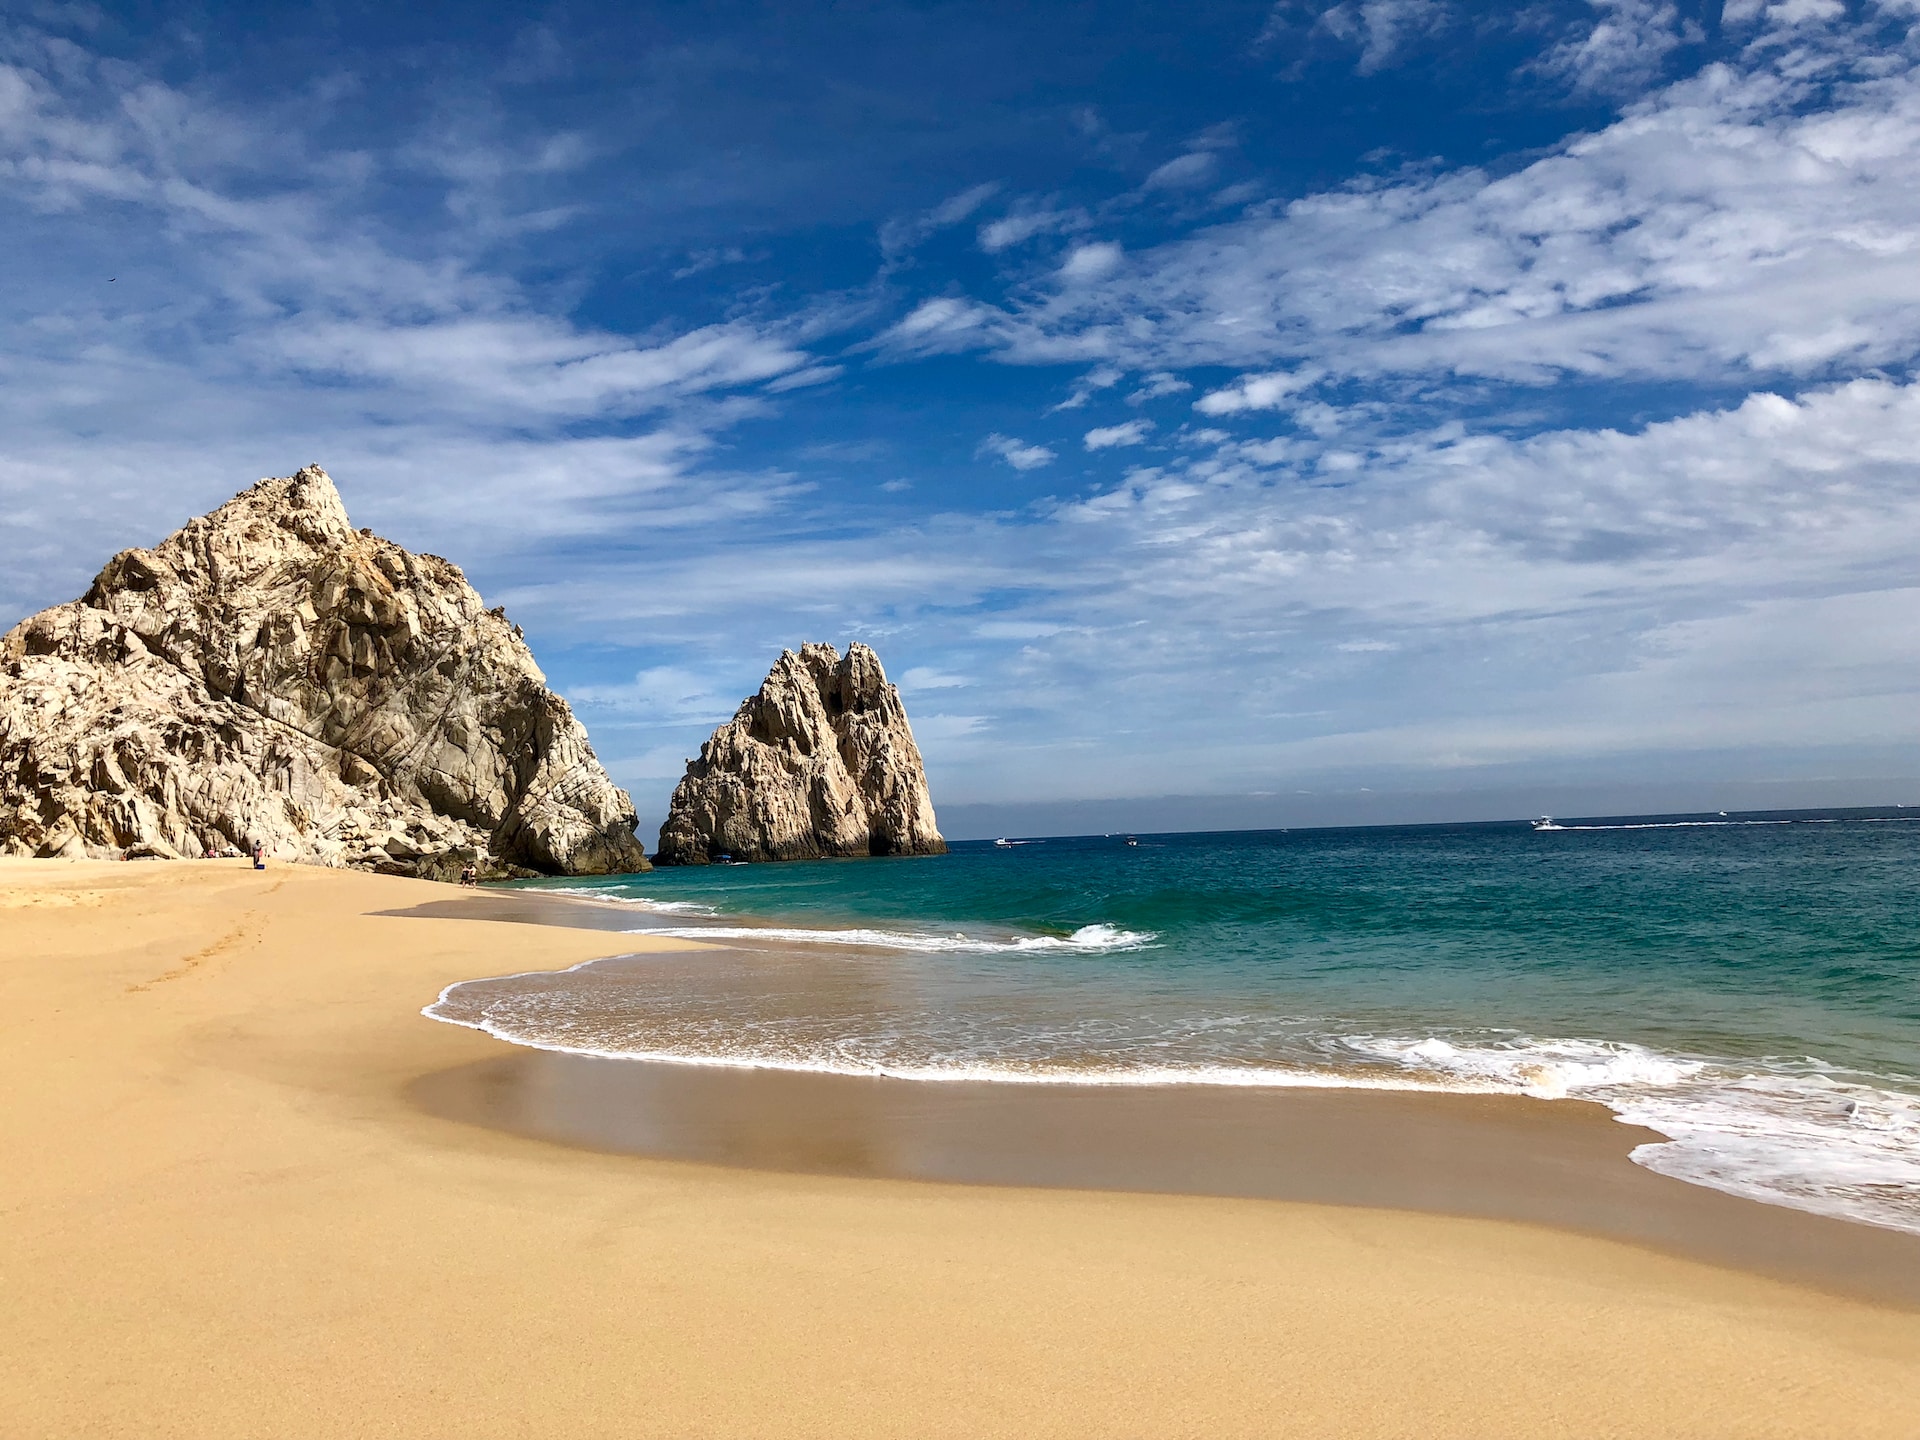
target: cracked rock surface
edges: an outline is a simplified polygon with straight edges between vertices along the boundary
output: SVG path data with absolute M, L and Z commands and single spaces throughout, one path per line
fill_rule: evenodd
M 82 599 L 37 613 L 0 637 L 0 853 L 31 856 L 192 856 L 260 843 L 281 859 L 449 879 L 471 861 L 483 875 L 612 873 L 648 869 L 630 797 L 611 782 L 566 703 L 551 692 L 516 626 L 484 604 L 456 565 L 353 529 L 332 480 L 316 466 L 260 483 L 153 547 L 115 555 Z
M 878 656 L 864 644 L 853 643 L 843 659 L 831 644 L 810 643 L 782 654 L 758 692 L 706 741 L 674 792 L 655 860 L 663 864 L 703 864 L 723 855 L 744 861 L 945 853 L 918 750 L 898 690 L 888 682 Z

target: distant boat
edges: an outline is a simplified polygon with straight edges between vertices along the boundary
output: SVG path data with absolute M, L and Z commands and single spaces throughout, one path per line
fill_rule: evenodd
M 996 847 L 1003 848 L 1013 848 L 1014 842 L 1005 836 L 997 839 L 993 842 Z
M 1534 831 L 1563 831 L 1566 827 L 1557 824 L 1551 816 L 1543 816 L 1531 822 Z
M 1138 846 L 1140 842 L 1137 837 L 1129 835 L 1124 838 L 1124 844 L 1128 846 Z

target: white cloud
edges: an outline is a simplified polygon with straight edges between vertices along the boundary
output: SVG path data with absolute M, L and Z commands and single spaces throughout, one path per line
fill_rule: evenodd
M 1141 385 L 1126 397 L 1129 404 L 1141 404 L 1154 399 L 1191 390 L 1193 385 L 1168 371 L 1156 371 L 1145 376 Z
M 1217 156 L 1210 151 L 1199 150 L 1184 154 L 1166 162 L 1151 172 L 1143 183 L 1144 189 L 1180 189 L 1198 187 L 1209 183 L 1218 168 Z
M 1317 28 L 1339 39 L 1359 46 L 1358 70 L 1363 74 L 1375 73 L 1398 62 L 1408 45 L 1449 25 L 1455 17 L 1448 0 L 1342 0 L 1322 13 Z
M 979 623 L 973 627 L 971 633 L 985 639 L 1028 641 L 1041 639 L 1062 633 L 1068 626 L 1042 621 L 1021 621 L 991 620 Z
M 985 438 L 976 449 L 976 455 L 996 455 L 1017 471 L 1025 472 L 1043 467 L 1056 459 L 1055 452 L 1043 446 L 1028 444 L 1015 438 L 995 433 Z
M 989 253 L 998 253 L 1040 235 L 1056 233 L 1071 233 L 1085 228 L 1091 222 L 1085 212 L 1077 208 L 1056 208 L 1017 206 L 1005 216 L 981 226 L 977 234 L 977 241 L 981 249 Z
M 385 316 L 299 319 L 260 333 L 247 343 L 264 361 L 295 372 L 391 387 L 449 408 L 483 407 L 489 414 L 565 417 L 636 413 L 674 397 L 783 377 L 790 384 L 807 374 L 812 384 L 839 372 L 831 367 L 806 368 L 806 352 L 741 325 L 707 327 L 647 348 L 614 336 L 586 332 L 547 317 L 506 314 L 453 315 L 436 322 L 409 324 Z
M 1062 280 L 1068 283 L 1083 283 L 1100 279 L 1110 274 L 1119 267 L 1123 258 L 1122 246 L 1112 242 L 1093 242 L 1076 247 L 1062 264 L 1059 273 Z
M 973 683 L 969 677 L 929 667 L 921 666 L 908 669 L 899 678 L 900 686 L 909 691 L 933 690 L 966 687 Z
M 998 313 L 990 307 L 956 297 L 937 297 L 923 302 L 881 336 L 878 343 L 883 347 L 906 353 L 937 353 L 968 348 L 976 344 L 990 320 L 998 319 Z
M 804 368 L 786 372 L 767 382 L 764 389 L 769 393 L 778 394 L 828 383 L 844 374 L 846 366 L 836 365 L 809 365 Z
M 987 728 L 991 717 L 976 715 L 934 714 L 921 717 L 911 722 L 917 741 L 923 744 L 949 742 L 972 734 Z
M 1728 0 L 1723 7 L 1723 23 L 1731 25 L 1749 24 L 1758 20 L 1772 26 L 1792 27 L 1807 24 L 1821 24 L 1844 18 L 1846 7 L 1842 0 Z
M 1254 410 L 1281 408 L 1289 399 L 1321 378 L 1322 372 L 1309 366 L 1293 372 L 1275 372 L 1243 376 L 1232 385 L 1203 395 L 1193 406 L 1196 411 L 1211 416 L 1220 416 Z
M 880 238 L 883 253 L 890 257 L 900 255 L 923 243 L 937 232 L 966 220 L 1001 188 L 998 182 L 990 181 L 977 184 L 950 197 L 931 209 L 917 216 L 891 221 L 881 227 Z
M 1126 371 L 1113 366 L 1101 365 L 1076 378 L 1067 397 L 1051 408 L 1049 413 L 1084 407 L 1096 393 L 1113 387 L 1125 378 Z
M 0 477 L 9 541 L 0 605 L 22 610 L 73 594 L 110 546 L 151 541 L 260 476 L 318 460 L 335 471 L 360 523 L 378 523 L 411 545 L 456 553 L 491 585 L 503 574 L 497 559 L 636 522 L 667 531 L 766 512 L 799 492 L 790 478 L 710 470 L 697 488 L 685 481 L 714 458 L 713 433 L 767 407 L 763 387 L 820 382 L 833 370 L 812 363 L 796 322 L 736 321 L 638 337 L 613 334 L 556 315 L 477 258 L 515 226 L 514 187 L 582 163 L 579 137 L 549 134 L 460 154 L 452 131 L 429 172 L 405 172 L 424 202 L 443 176 L 453 218 L 436 217 L 432 247 L 412 246 L 367 208 L 368 177 L 375 168 L 424 164 L 408 142 L 377 158 L 316 149 L 309 129 L 332 101 L 308 91 L 251 102 L 244 115 L 138 76 L 129 66 L 15 35 L 0 88 L 0 242 L 17 258 L 0 310 L 10 341 L 0 358 L 0 419 L 10 438 Z M 88 525 L 73 524 L 74 506 L 97 506 Z
M 1566 76 L 1577 90 L 1616 95 L 1636 94 L 1658 79 L 1669 56 L 1685 42 L 1701 38 L 1697 27 L 1682 21 L 1673 0 L 1590 0 L 1598 14 L 1586 34 L 1566 40 L 1548 52 L 1539 65 L 1541 70 Z
M 1473 169 L 1323 192 L 1130 255 L 1084 246 L 1063 266 L 1058 287 L 970 313 L 968 342 L 1022 363 L 1101 362 L 1151 371 L 1220 364 L 1266 373 L 1309 361 L 1343 377 L 1464 376 L 1530 385 L 1565 377 L 1713 380 L 1787 374 L 1819 379 L 1834 368 L 1903 364 L 1920 343 L 1920 41 L 1873 42 L 1845 27 L 1826 27 L 1787 51 L 1754 50 L 1744 68 L 1716 65 L 1635 105 L 1619 121 L 1499 178 Z
M 1092 429 L 1086 432 L 1082 442 L 1089 452 L 1113 448 L 1139 445 L 1153 428 L 1152 422 L 1140 418 L 1111 426 Z
M 639 716 L 657 725 L 691 721 L 710 726 L 719 724 L 732 715 L 742 700 L 710 676 L 677 666 L 656 666 L 641 670 L 624 686 L 575 686 L 567 698 L 591 718 L 596 710 Z

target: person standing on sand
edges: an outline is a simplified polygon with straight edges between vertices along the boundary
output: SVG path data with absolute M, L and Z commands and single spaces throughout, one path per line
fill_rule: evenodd
M 264 844 L 257 839 L 252 845 L 252 861 L 254 870 L 265 870 L 264 855 Z

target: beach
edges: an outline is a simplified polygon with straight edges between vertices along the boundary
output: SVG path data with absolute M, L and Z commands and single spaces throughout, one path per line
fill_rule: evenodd
M 514 896 L 470 896 L 464 915 L 399 913 L 448 900 L 447 886 L 345 871 L 223 862 L 0 862 L 0 994 L 15 1031 L 0 1057 L 7 1094 L 0 1265 L 9 1300 L 1 1319 L 0 1433 L 24 1435 L 949 1435 L 1910 1436 L 1920 1379 L 1920 1307 L 1842 1284 L 1798 1280 L 1587 1232 L 1576 1217 L 1429 1213 L 1408 1193 L 1390 1204 L 910 1179 L 861 1166 L 758 1168 L 753 1157 L 660 1158 L 539 1137 L 442 1103 L 460 1079 L 531 1053 L 419 1014 L 451 983 L 644 950 L 693 955 L 689 942 L 526 922 Z M 1795 1215 L 1834 1234 L 1909 1237 Z M 1606 1161 L 1580 1139 L 1581 1164 Z

